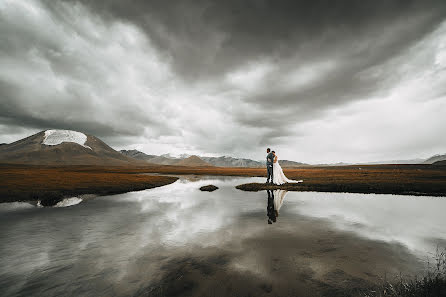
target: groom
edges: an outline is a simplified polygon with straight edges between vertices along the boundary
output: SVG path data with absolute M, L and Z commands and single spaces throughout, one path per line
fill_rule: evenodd
M 273 183 L 273 165 L 274 155 L 271 151 L 270 148 L 267 148 L 266 166 L 267 168 L 267 179 L 266 183 Z

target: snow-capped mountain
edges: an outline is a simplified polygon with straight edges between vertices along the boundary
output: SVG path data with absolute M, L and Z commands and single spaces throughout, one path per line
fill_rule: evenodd
M 123 155 L 113 149 L 98 138 L 94 136 L 71 130 L 46 130 L 12 143 L 0 146 L 0 162 L 5 163 L 31 164 L 42 165 L 104 165 L 108 166 L 123 165 L 135 165 L 139 161 Z

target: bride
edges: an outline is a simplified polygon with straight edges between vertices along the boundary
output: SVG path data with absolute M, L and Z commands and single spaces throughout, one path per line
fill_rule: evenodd
M 304 181 L 302 180 L 291 180 L 286 177 L 278 161 L 278 158 L 274 151 L 272 151 L 273 155 L 274 155 L 273 166 L 273 184 L 280 185 L 284 184 L 285 183 L 299 183 Z

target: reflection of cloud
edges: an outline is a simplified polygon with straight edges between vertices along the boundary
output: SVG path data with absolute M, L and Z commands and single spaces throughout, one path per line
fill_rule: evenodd
M 415 271 L 419 266 L 411 252 L 403 246 L 409 239 L 415 244 L 421 244 L 425 237 L 434 234 L 446 238 L 440 229 L 444 224 L 444 218 L 440 216 L 444 200 L 424 197 L 408 197 L 300 192 L 275 191 L 275 198 L 282 203 L 286 194 L 287 206 L 281 209 L 281 222 L 272 226 L 265 223 L 265 193 L 248 193 L 234 189 L 235 184 L 256 181 L 264 178 L 210 178 L 192 182 L 181 179 L 172 185 L 138 192 L 95 198 L 69 208 L 33 208 L 14 203 L 15 211 L 8 204 L 0 206 L 0 227 L 0 238 L 8 238 L 8 243 L 1 241 L 0 275 L 5 276 L 12 291 L 31 288 L 37 283 L 42 290 L 70 292 L 73 288 L 68 279 L 76 279 L 81 285 L 94 286 L 94 292 L 112 292 L 117 295 L 133 295 L 134 291 L 159 278 L 167 280 L 170 272 L 179 268 L 186 278 L 190 278 L 204 288 L 204 284 L 225 286 L 224 277 L 244 275 L 256 289 L 267 281 L 274 283 L 274 291 L 290 288 L 289 278 L 298 276 L 306 281 L 293 283 L 293 290 L 303 286 L 313 287 L 322 280 L 329 286 L 338 286 L 337 282 L 327 281 L 327 274 L 342 268 L 342 278 L 352 280 L 356 277 L 363 278 L 366 272 L 381 275 L 386 271 Z M 220 189 L 211 193 L 198 191 L 199 186 L 212 183 Z M 420 214 L 419 203 L 430 213 Z M 181 278 L 172 278 L 174 282 Z
M 380 240 L 388 242 L 397 242 L 403 244 L 412 250 L 422 253 L 431 252 L 436 248 L 430 243 L 430 238 L 434 237 L 446 239 L 446 232 L 443 227 L 446 223 L 446 219 L 443 211 L 446 206 L 446 201 L 440 197 L 422 197 L 387 195 L 338 193 L 294 192 L 288 196 L 286 212 L 296 212 L 310 217 L 326 219 L 341 230 L 352 231 L 361 236 L 375 240 Z
M 181 179 L 175 183 L 167 187 L 163 187 L 149 190 L 147 194 L 151 196 L 146 198 L 137 193 L 134 193 L 135 198 L 139 201 L 142 213 L 157 214 L 156 228 L 147 228 L 153 232 L 157 232 L 160 241 L 165 244 L 176 246 L 181 246 L 195 240 L 197 237 L 203 236 L 208 238 L 202 244 L 211 246 L 220 244 L 226 238 L 213 237 L 212 232 L 219 229 L 232 224 L 234 219 L 238 216 L 239 212 L 228 206 L 234 205 L 237 201 L 241 202 L 245 196 L 245 192 L 237 191 L 234 192 L 233 185 L 248 180 L 252 181 L 252 178 L 205 178 L 205 179 L 193 182 Z M 202 185 L 213 184 L 219 187 L 217 191 L 212 193 L 202 192 L 198 190 Z

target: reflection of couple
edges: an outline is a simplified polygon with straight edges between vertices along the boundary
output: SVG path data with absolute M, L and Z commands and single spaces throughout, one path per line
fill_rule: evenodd
M 271 223 L 276 222 L 277 218 L 279 215 L 279 211 L 282 206 L 285 197 L 288 191 L 284 190 L 278 190 L 270 191 L 272 190 L 267 190 L 268 197 L 267 204 L 267 208 L 268 224 L 273 224 Z
M 269 147 L 267 150 L 266 164 L 267 168 L 267 179 L 266 183 L 271 183 L 277 185 L 281 185 L 285 183 L 298 183 L 303 181 L 301 180 L 297 181 L 288 179 L 283 172 L 283 171 L 278 161 L 278 158 L 274 151 L 271 151 Z

